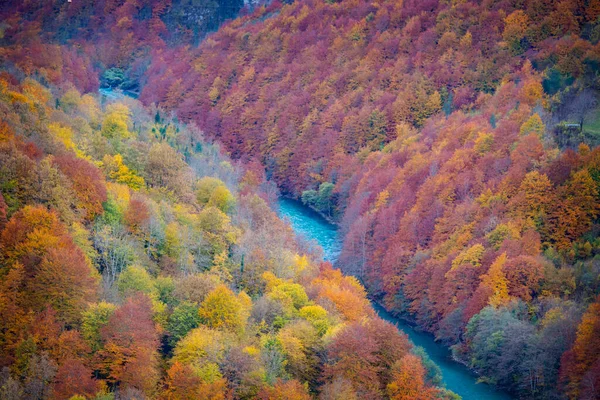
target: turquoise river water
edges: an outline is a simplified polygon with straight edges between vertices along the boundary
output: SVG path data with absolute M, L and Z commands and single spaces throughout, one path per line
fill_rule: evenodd
M 393 324 L 401 331 L 407 334 L 410 340 L 416 345 L 425 349 L 431 360 L 437 364 L 441 370 L 445 387 L 459 395 L 465 400 L 507 400 L 512 398 L 505 393 L 495 390 L 492 386 L 482 383 L 477 383 L 477 375 L 462 364 L 453 361 L 448 348 L 436 342 L 431 334 L 417 331 L 410 325 L 403 321 L 394 317 L 379 305 L 373 302 L 373 307 L 381 318 Z M 337 227 L 329 223 L 317 213 L 297 201 L 281 198 L 279 202 L 279 213 L 281 217 L 288 220 L 297 234 L 311 240 L 315 240 L 323 249 L 325 259 L 333 263 L 337 260 L 341 250 L 341 239 L 338 234 Z
M 397 319 L 376 303 L 372 303 L 373 307 L 381 318 L 393 324 L 401 331 L 407 334 L 410 340 L 416 345 L 425 349 L 431 360 L 439 366 L 442 373 L 445 387 L 461 396 L 463 400 L 505 400 L 512 399 L 507 394 L 495 390 L 491 386 L 477 382 L 477 376 L 470 370 L 463 365 L 452 360 L 449 349 L 436 342 L 431 334 L 417 331 L 403 320 Z M 283 198 L 279 199 L 279 213 L 282 218 L 288 219 L 296 234 L 310 240 L 314 240 L 322 247 L 325 260 L 335 263 L 341 251 L 342 243 L 336 226 L 331 224 L 320 215 L 298 201 Z M 100 94 L 108 100 L 117 100 L 127 96 L 134 98 L 138 96 L 130 92 L 115 91 L 109 88 L 99 89 Z

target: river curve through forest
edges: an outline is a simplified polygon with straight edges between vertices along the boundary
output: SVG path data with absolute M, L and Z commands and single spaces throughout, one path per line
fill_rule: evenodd
M 465 366 L 453 360 L 448 348 L 436 342 L 431 334 L 417 331 L 407 323 L 393 316 L 377 303 L 373 303 L 373 307 L 381 318 L 395 325 L 400 331 L 404 332 L 415 345 L 423 348 L 431 359 L 439 366 L 443 376 L 443 382 L 446 388 L 461 396 L 463 400 L 506 400 L 512 398 L 505 393 L 495 390 L 492 386 L 482 383 L 477 383 L 477 375 Z M 316 241 L 323 249 L 324 258 L 328 261 L 335 263 L 341 251 L 341 241 L 336 226 L 331 224 L 314 211 L 297 201 L 285 198 L 279 198 L 279 216 L 289 221 L 296 234 L 302 236 L 306 239 Z
M 417 331 L 403 320 L 394 317 L 378 304 L 373 301 L 372 306 L 381 318 L 395 325 L 400 331 L 404 332 L 415 345 L 423 348 L 433 362 L 437 364 L 442 372 L 443 382 L 446 388 L 461 396 L 463 400 L 507 400 L 512 398 L 505 393 L 495 390 L 492 386 L 477 382 L 477 375 L 463 365 L 453 360 L 448 348 L 436 342 L 431 334 Z M 279 198 L 279 216 L 289 221 L 296 234 L 310 240 L 316 241 L 323 249 L 323 257 L 334 265 L 342 249 L 342 242 L 337 227 L 329 222 L 318 213 L 298 201 L 286 198 Z M 109 100 L 118 100 L 125 97 L 136 97 L 131 94 L 104 88 L 99 90 L 100 95 Z

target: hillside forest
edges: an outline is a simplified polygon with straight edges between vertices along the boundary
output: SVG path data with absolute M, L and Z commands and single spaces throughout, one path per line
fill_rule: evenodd
M 376 317 L 367 296 L 451 348 L 453 357 L 476 372 L 480 381 L 493 385 L 520 399 L 600 399 L 600 0 L 308 0 L 261 2 L 171 0 L 23 1 L 0 5 L 0 339 L 0 398 L 115 399 L 250 399 L 451 399 L 457 396 L 443 388 L 434 364 L 397 329 Z M 299 238 L 275 213 L 277 196 L 297 198 L 339 226 L 344 246 L 335 265 L 323 262 L 319 248 Z M 130 94 L 113 101 L 98 94 L 99 89 Z

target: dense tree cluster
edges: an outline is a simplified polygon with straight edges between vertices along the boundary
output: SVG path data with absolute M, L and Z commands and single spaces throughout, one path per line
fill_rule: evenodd
M 277 15 L 258 23 L 248 23 L 259 14 L 235 21 L 207 40 L 196 53 L 180 53 L 181 79 L 159 54 L 153 60 L 142 99 L 176 110 L 181 118 L 195 121 L 222 142 L 236 158 L 260 160 L 280 187 L 328 216 L 337 215 L 346 234 L 340 265 L 344 271 L 360 277 L 372 294 L 379 295 L 388 308 L 412 318 L 454 348 L 456 355 L 483 374 L 483 379 L 506 388 L 523 397 L 597 397 L 597 352 L 585 361 L 573 361 L 580 338 L 598 329 L 585 318 L 577 331 L 582 313 L 599 292 L 597 224 L 600 183 L 597 172 L 599 152 L 580 142 L 598 143 L 595 137 L 583 134 L 584 120 L 597 118 L 599 40 L 598 8 L 595 2 L 563 1 L 499 2 L 333 2 L 307 1 L 280 8 Z M 578 131 L 564 130 L 559 120 L 577 122 Z
M 590 368 L 590 380 L 584 381 L 572 375 L 558 373 L 566 368 L 564 354 L 583 333 L 575 331 L 584 308 L 599 292 L 596 238 L 600 182 L 596 173 L 600 152 L 583 144 L 576 151 L 558 152 L 535 109 L 541 100 L 527 101 L 528 86 L 540 81 L 526 66 L 482 105 L 478 114 L 454 113 L 448 117 L 433 118 L 420 132 L 406 125 L 399 127 L 400 136 L 380 151 L 371 154 L 352 188 L 351 200 L 342 221 L 347 233 L 340 263 L 345 271 L 361 276 L 370 290 L 381 295 L 386 305 L 397 312 L 412 315 L 418 324 L 435 333 L 438 339 L 454 345 L 455 354 L 481 372 L 485 379 L 511 389 L 521 396 L 550 397 L 568 387 L 578 387 L 569 392 L 575 399 L 584 386 L 594 394 L 594 373 L 591 364 L 579 363 Z M 489 123 L 492 115 L 496 115 L 494 127 Z
M 431 115 L 478 109 L 484 94 L 492 93 L 529 59 L 537 71 L 543 72 L 542 85 L 528 86 L 528 97 L 535 98 L 544 90 L 554 96 L 545 106 L 563 110 L 562 102 L 571 103 L 585 85 L 597 85 L 599 22 L 594 6 L 578 0 L 560 2 L 539 0 L 526 2 L 496 1 L 332 1 L 310 0 L 279 7 L 263 8 L 252 15 L 237 19 L 209 37 L 197 50 L 179 49 L 155 53 L 146 74 L 147 82 L 141 95 L 143 102 L 155 102 L 177 111 L 181 118 L 193 121 L 223 143 L 233 156 L 260 160 L 282 189 L 299 197 L 303 191 L 320 190 L 322 184 L 334 184 L 333 208 L 339 216 L 347 204 L 348 188 L 369 153 L 378 150 L 398 137 L 397 125 L 405 123 L 420 129 Z M 575 113 L 563 112 L 575 122 Z
M 18 2 L 4 2 L 0 6 L 3 21 L 0 27 L 0 42 L 5 48 L 0 58 L 6 57 L 27 74 L 36 73 L 42 79 L 50 83 L 72 82 L 82 91 L 96 90 L 100 85 L 138 92 L 153 51 L 174 46 L 195 45 L 210 32 L 215 31 L 224 21 L 236 17 L 242 9 L 251 9 L 264 2 L 260 0 L 249 1 L 239 0 L 154 0 L 146 1 L 128 0 L 122 1 L 102 0 L 89 3 L 78 1 L 67 2 L 59 0 L 43 2 L 29 1 Z
M 291 228 L 279 219 L 270 206 L 269 186 L 261 169 L 233 165 L 216 145 L 205 142 L 198 128 L 183 125 L 160 109 L 146 110 L 133 98 L 100 105 L 96 96 L 80 94 L 70 87 L 57 88 L 54 94 L 31 78 L 20 81 L 6 74 L 0 80 L 0 298 L 0 397 L 4 399 L 231 399 L 289 399 L 330 398 L 340 384 L 354 398 L 381 399 L 411 390 L 424 391 L 428 400 L 450 395 L 434 386 L 440 382 L 429 378 L 427 359 L 414 350 L 406 337 L 374 315 L 361 283 L 320 261 L 320 255 L 296 242 Z M 401 374 L 416 376 L 415 382 L 401 379 Z
M 172 398 L 224 396 L 275 398 L 318 394 L 324 398 L 410 398 L 440 394 L 420 378 L 423 368 L 400 340 L 377 337 L 390 331 L 374 319 L 359 281 L 318 265 L 314 256 L 296 243 L 268 209 L 274 192 L 265 177 L 320 212 L 339 221 L 346 239 L 339 263 L 344 272 L 355 276 L 389 309 L 412 320 L 452 347 L 456 356 L 481 373 L 481 379 L 499 385 L 524 398 L 598 398 L 598 339 L 600 162 L 598 104 L 600 52 L 600 6 L 598 0 L 464 1 L 434 0 L 301 0 L 288 5 L 276 2 L 226 24 L 197 47 L 191 47 L 204 21 L 186 1 L 150 2 L 145 6 L 129 0 L 86 4 L 44 2 L 3 8 L 0 58 L 8 70 L 62 87 L 56 99 L 34 79 L 3 74 L 0 83 L 4 121 L 0 126 L 0 221 L 9 255 L 3 256 L 7 315 L 15 315 L 14 329 L 7 330 L 6 362 L 17 366 L 6 387 L 47 392 L 42 382 L 83 382 L 91 394 L 97 381 L 54 380 L 63 365 L 44 345 L 22 339 L 28 329 L 41 326 L 30 313 L 72 331 L 90 325 L 82 343 L 95 349 L 93 360 L 71 368 L 73 376 L 85 376 L 90 368 L 109 389 L 148 390 L 147 382 L 126 383 L 144 368 L 158 368 L 164 358 L 173 357 L 159 385 Z M 105 85 L 127 89 L 141 83 L 141 101 L 153 107 L 147 115 L 135 101 L 100 107 L 92 97 L 60 85 L 69 80 L 82 92 L 96 90 L 100 78 Z M 140 314 L 138 324 L 153 322 L 157 332 L 140 338 L 126 325 L 111 333 L 104 325 L 121 308 Z M 79 280 L 77 289 L 45 311 L 39 308 L 55 290 L 21 298 L 21 289 L 49 281 L 66 287 Z M 180 125 L 178 121 L 193 122 L 247 167 L 236 169 L 200 138 L 197 129 Z M 54 280 L 60 250 L 72 254 L 61 280 Z M 95 289 L 105 301 L 81 310 Z M 127 351 L 121 334 L 140 345 L 140 351 Z M 91 315 L 104 322 L 80 320 Z
M 523 397 L 597 396 L 597 353 L 586 362 L 569 361 L 578 337 L 585 335 L 576 329 L 585 308 L 599 292 L 596 229 L 600 183 L 597 176 L 598 150 L 584 145 L 560 152 L 583 138 L 555 127 L 556 118 L 581 122 L 581 115 L 597 114 L 595 99 L 598 88 L 598 15 L 595 3 L 534 1 L 522 5 L 511 2 L 331 2 L 309 1 L 281 7 L 276 16 L 257 23 L 249 23 L 272 9 L 233 22 L 208 39 L 197 52 L 176 52 L 153 58 L 142 99 L 176 110 L 181 118 L 194 121 L 221 141 L 236 157 L 260 160 L 280 187 L 328 216 L 338 216 L 346 236 L 340 267 L 363 280 L 372 294 L 379 295 L 388 308 L 410 317 L 454 348 L 455 354 L 483 374 L 483 379 L 509 389 Z M 175 54 L 181 69 L 166 64 Z

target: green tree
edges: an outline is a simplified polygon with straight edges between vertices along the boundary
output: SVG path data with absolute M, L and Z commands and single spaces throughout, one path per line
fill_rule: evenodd
M 195 303 L 185 302 L 175 307 L 168 320 L 167 329 L 170 334 L 169 342 L 171 346 L 174 346 L 192 330 L 196 328 L 200 325 L 201 321 L 198 310 L 198 307 Z
M 120 68 L 115 68 L 108 69 L 103 73 L 102 77 L 102 81 L 112 88 L 116 88 L 120 86 L 124 82 L 125 78 L 124 71 Z
M 224 186 L 217 186 L 212 193 L 207 206 L 213 206 L 228 214 L 235 208 L 236 200 L 232 193 Z
M 83 317 L 81 329 L 82 336 L 90 346 L 93 351 L 96 351 L 102 347 L 102 342 L 100 333 L 100 329 L 107 324 L 111 316 L 117 307 L 111 303 L 101 302 L 100 303 L 92 304 L 87 311 L 83 312 Z
M 130 265 L 120 274 L 117 283 L 117 287 L 120 293 L 126 296 L 136 292 L 141 292 L 147 294 L 153 298 L 158 294 L 154 284 L 154 280 L 144 268 L 139 266 Z
M 199 204 L 204 205 L 208 204 L 211 197 L 216 188 L 226 185 L 219 179 L 214 177 L 206 176 L 198 180 L 196 184 L 196 197 Z
M 308 321 L 315 329 L 319 335 L 324 335 L 330 327 L 327 311 L 322 307 L 318 305 L 308 305 L 301 308 L 299 312 L 300 317 Z
M 295 283 L 283 283 L 276 286 L 272 289 L 271 293 L 277 297 L 281 297 L 277 295 L 280 292 L 290 298 L 293 306 L 297 309 L 301 308 L 307 304 L 309 299 L 303 286 L 299 284 Z
M 319 187 L 319 191 L 312 190 L 304 191 L 302 194 L 302 199 L 303 203 L 327 215 L 328 216 L 332 216 L 333 206 L 333 192 L 335 185 L 329 182 L 323 182 Z

